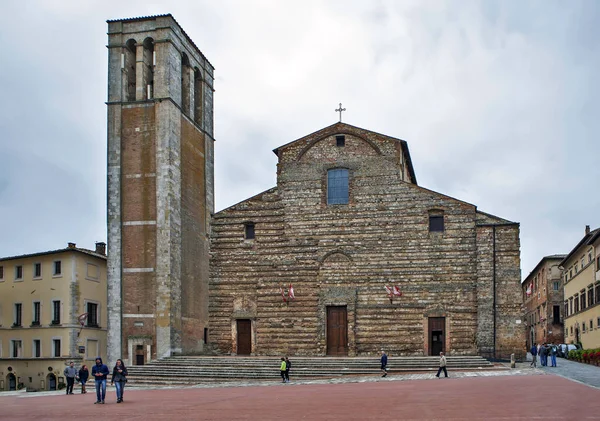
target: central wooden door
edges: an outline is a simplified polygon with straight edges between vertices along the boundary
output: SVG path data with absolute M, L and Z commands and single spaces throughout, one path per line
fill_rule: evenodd
M 440 352 L 445 352 L 445 317 L 430 317 L 429 320 L 429 345 L 430 355 L 435 356 L 440 354 Z
M 237 319 L 237 355 L 251 355 L 251 320 L 245 319 Z
M 329 306 L 327 309 L 327 355 L 345 356 L 348 352 L 347 317 L 347 310 L 346 306 Z

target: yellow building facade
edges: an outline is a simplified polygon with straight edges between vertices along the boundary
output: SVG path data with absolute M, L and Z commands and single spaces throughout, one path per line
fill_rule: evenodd
M 583 238 L 561 263 L 563 272 L 564 288 L 565 334 L 565 343 L 580 343 L 584 349 L 600 348 L 600 228 L 592 231 L 588 227 Z
M 54 390 L 64 381 L 63 370 L 73 360 L 77 368 L 86 363 L 89 369 L 98 355 L 106 360 L 107 294 L 106 244 L 97 242 L 95 250 L 77 248 L 75 243 L 69 243 L 68 248 L 0 259 L 0 390 L 13 390 L 24 388 L 35 390 Z

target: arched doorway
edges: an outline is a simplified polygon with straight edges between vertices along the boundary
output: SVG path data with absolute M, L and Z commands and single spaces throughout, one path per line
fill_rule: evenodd
M 46 381 L 48 389 L 49 390 L 57 390 L 56 377 L 54 374 L 51 373 L 47 375 Z
M 7 376 L 7 380 L 8 390 L 11 391 L 15 391 L 17 388 L 17 381 L 16 377 L 13 373 L 9 373 Z

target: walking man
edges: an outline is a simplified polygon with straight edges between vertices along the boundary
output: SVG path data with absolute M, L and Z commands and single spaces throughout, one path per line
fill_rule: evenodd
M 530 351 L 530 352 L 532 356 L 532 361 L 530 365 L 531 368 L 533 366 L 535 369 L 537 366 L 537 358 L 538 350 L 536 344 L 534 343 Z
M 387 361 L 388 359 L 386 353 L 382 349 L 381 354 L 381 365 L 382 377 L 386 377 L 388 373 L 387 372 Z
M 104 404 L 105 402 L 107 377 L 110 373 L 108 367 L 102 363 L 102 359 L 98 356 L 95 361 L 96 363 L 92 369 L 92 375 L 95 380 L 95 386 L 96 390 L 97 400 L 94 404 Z
M 447 362 L 446 361 L 446 357 L 445 357 L 443 352 L 440 352 L 440 358 L 439 367 L 438 371 L 436 375 L 437 378 L 440 378 L 441 371 L 443 370 L 444 373 L 446 378 L 448 377 L 446 366 Z
M 68 395 L 73 394 L 73 390 L 75 378 L 76 378 L 78 373 L 74 366 L 74 362 L 72 360 L 69 365 L 69 366 L 64 369 L 64 374 L 66 378 L 67 382 L 66 393 Z

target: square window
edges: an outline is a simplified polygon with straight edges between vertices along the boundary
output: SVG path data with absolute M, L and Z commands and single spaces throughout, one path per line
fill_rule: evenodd
M 344 147 L 345 145 L 345 136 L 343 135 L 337 135 L 336 138 L 336 146 L 339 147 Z
M 444 216 L 442 215 L 430 215 L 429 218 L 429 231 L 432 232 L 443 232 L 444 230 Z
M 62 273 L 62 268 L 61 261 L 55 261 L 54 264 L 54 270 L 53 275 L 56 276 L 63 274 Z
M 553 289 L 554 291 L 558 291 L 559 290 L 559 286 L 560 282 L 559 281 L 555 281 L 554 283 L 553 281 Z
M 245 235 L 244 233 L 245 239 L 254 239 L 255 237 L 255 224 L 253 223 L 246 223 L 245 226 Z
M 21 265 L 17 265 L 19 266 L 15 266 L 15 280 L 22 280 L 23 278 L 23 266 Z
M 33 351 L 32 356 L 35 358 L 40 358 L 41 356 L 41 340 L 34 340 L 33 343 Z
M 42 267 L 41 263 L 35 263 L 34 266 L 34 278 L 41 278 L 42 274 Z

